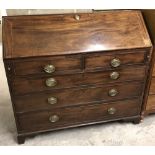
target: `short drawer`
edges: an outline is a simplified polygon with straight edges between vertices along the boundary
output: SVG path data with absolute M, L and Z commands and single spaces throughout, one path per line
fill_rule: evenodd
M 42 74 L 52 75 L 58 73 L 66 71 L 77 71 L 81 70 L 81 55 L 69 55 L 67 56 L 58 56 L 52 57 L 38 58 L 34 58 L 15 60 L 13 61 L 14 73 L 16 75 L 20 75 L 18 76 L 25 75 Z
M 38 112 L 18 115 L 18 119 L 20 128 L 20 132 L 27 132 L 34 131 L 48 130 L 60 129 L 58 128 L 68 127 L 80 124 L 86 124 L 90 122 L 92 123 L 109 120 L 115 120 L 117 119 L 126 117 L 139 115 L 140 111 L 140 101 L 139 99 L 135 99 L 133 100 L 125 100 L 116 102 L 112 102 L 108 104 L 95 104 L 87 106 L 85 106 L 62 108 L 53 110 Z
M 79 88 L 69 89 L 59 90 L 55 90 L 48 92 L 33 94 L 15 97 L 15 107 L 17 112 L 34 111 L 36 110 L 49 109 L 60 107 L 71 106 L 75 105 L 90 104 L 96 102 L 103 102 L 108 101 L 130 98 L 138 96 L 141 96 L 143 89 L 143 84 L 139 82 L 130 82 L 126 83 L 111 85 L 101 86 L 95 87 Z
M 91 54 L 87 55 L 85 62 L 85 66 L 87 70 L 88 70 L 96 68 L 106 68 L 104 69 L 111 68 L 115 68 L 126 65 L 139 64 L 144 64 L 146 59 L 146 51 L 134 51 L 136 52 L 126 53 L 127 52 L 122 53 L 116 52 L 112 54 L 106 55 L 108 54 L 103 53 L 95 54 Z
M 155 78 L 152 78 L 151 83 L 150 90 L 149 94 L 155 94 Z
M 47 90 L 57 89 L 64 88 L 69 88 L 86 85 L 103 84 L 118 82 L 130 81 L 135 80 L 140 80 L 144 81 L 146 71 L 146 67 L 144 66 L 135 66 L 131 67 L 126 67 L 115 70 L 111 70 L 103 72 L 104 71 L 92 72 L 82 73 L 78 74 L 66 75 L 60 76 L 56 76 L 37 78 L 15 78 L 12 84 L 13 93 L 18 94 L 24 94 L 33 92 L 37 92 Z M 55 85 L 52 86 L 47 84 L 48 81 L 52 83 L 53 82 L 54 83 L 55 81 Z M 52 80 L 54 81 L 49 81 Z

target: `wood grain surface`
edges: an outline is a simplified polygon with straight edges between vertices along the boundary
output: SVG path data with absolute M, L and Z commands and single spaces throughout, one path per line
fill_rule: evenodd
M 50 55 L 57 55 L 78 53 L 82 53 L 98 51 L 107 51 L 121 49 L 128 49 L 150 47 L 151 43 L 142 18 L 140 11 L 108 11 L 101 13 L 96 13 L 78 14 L 80 19 L 78 20 L 75 19 L 75 14 L 61 15 L 57 15 L 21 16 L 17 16 L 3 17 L 3 26 L 4 54 L 4 58 L 12 58 L 29 57 Z

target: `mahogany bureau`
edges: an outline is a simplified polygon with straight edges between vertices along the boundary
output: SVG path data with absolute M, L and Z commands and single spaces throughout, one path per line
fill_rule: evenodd
M 3 41 L 4 61 L 14 112 L 18 134 L 18 143 L 24 143 L 26 137 L 34 135 L 39 133 L 72 127 L 87 125 L 117 120 L 129 120 L 137 123 L 140 121 L 141 109 L 143 102 L 144 91 L 148 70 L 148 65 L 150 61 L 150 57 L 152 47 L 141 13 L 137 11 L 123 10 L 125 11 L 107 11 L 98 13 L 55 15 L 13 16 L 3 17 Z

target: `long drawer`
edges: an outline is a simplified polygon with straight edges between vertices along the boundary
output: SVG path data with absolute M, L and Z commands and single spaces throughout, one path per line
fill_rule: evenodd
M 37 92 L 47 90 L 57 89 L 64 88 L 68 88 L 80 86 L 85 85 L 104 84 L 109 83 L 120 82 L 136 80 L 140 80 L 143 81 L 145 77 L 146 70 L 146 66 L 134 66 L 132 67 L 126 67 L 115 70 L 106 71 L 106 72 L 101 71 L 95 72 L 88 72 L 86 73 L 58 76 L 45 77 L 39 78 L 41 77 L 35 78 L 15 78 L 12 83 L 12 85 L 13 93 L 17 95 L 29 93 L 33 92 Z M 53 86 L 50 86 L 48 85 L 50 82 L 54 84 Z
M 61 107 L 75 105 L 84 104 L 88 104 L 94 102 L 99 102 L 104 101 L 102 102 L 113 100 L 117 100 L 121 99 L 130 98 L 137 96 L 142 96 L 143 84 L 139 82 L 123 82 L 125 83 L 110 85 L 102 85 L 90 87 L 82 88 L 67 89 L 61 90 L 55 90 L 48 92 L 39 93 L 15 97 L 15 107 L 17 112 L 21 112 L 37 110 L 46 109 L 52 109 L 57 107 Z
M 45 111 L 32 113 L 28 114 L 22 114 L 17 116 L 19 124 L 20 132 L 26 132 L 55 129 L 81 124 L 81 125 L 86 124 L 90 122 L 93 123 L 93 122 L 110 120 L 122 118 L 131 116 L 135 116 L 139 114 L 140 112 L 140 99 L 136 99 L 132 100 L 127 100 L 115 102 L 113 102 L 109 104 L 99 104 L 87 106 L 83 106 L 63 108 Z

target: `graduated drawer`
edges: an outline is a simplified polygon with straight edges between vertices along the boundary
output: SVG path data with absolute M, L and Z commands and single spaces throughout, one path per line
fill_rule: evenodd
M 149 94 L 155 94 L 155 78 L 152 78 L 151 83 L 150 90 Z
M 62 90 L 55 90 L 48 92 L 34 94 L 21 96 L 15 97 L 15 107 L 17 112 L 21 112 L 38 110 L 45 109 L 52 109 L 57 107 L 61 107 L 68 106 L 84 104 L 88 104 L 96 102 L 115 100 L 130 98 L 137 96 L 141 96 L 143 88 L 143 84 L 139 82 L 129 82 L 125 83 L 111 85 L 107 85 L 101 86 L 103 85 L 83 88 L 66 89 Z M 51 102 L 50 98 L 54 99 L 54 101 L 52 100 Z
M 83 125 L 88 123 L 103 122 L 101 121 L 112 120 L 116 120 L 116 119 L 139 115 L 140 111 L 140 99 L 135 99 L 131 100 L 125 100 L 116 102 L 112 102 L 108 104 L 95 104 L 87 106 L 70 107 L 66 108 L 62 108 L 51 110 L 26 114 L 21 114 L 17 117 L 19 124 L 19 129 L 21 133 L 24 132 L 36 131 L 47 130 L 52 130 L 61 128 L 66 127 L 75 126 L 79 124 L 79 125 Z
M 35 78 L 15 78 L 12 84 L 13 93 L 18 94 L 24 94 L 33 92 L 37 92 L 47 90 L 57 89 L 64 88 L 68 88 L 80 86 L 85 85 L 104 84 L 116 82 L 120 82 L 136 80 L 140 80 L 144 81 L 146 70 L 146 66 L 134 66 L 132 67 L 128 67 L 120 68 L 116 70 L 111 70 L 103 72 L 103 71 L 94 72 L 90 72 L 78 74 L 67 75 L 57 76 L 45 77 L 39 78 L 41 77 Z M 48 87 L 47 82 L 52 78 L 56 84 L 53 86 Z M 114 78 L 115 75 L 116 77 L 116 79 L 112 79 Z
M 16 75 L 21 76 L 26 75 L 43 74 L 53 74 L 68 71 L 77 71 L 81 70 L 81 55 L 70 55 L 66 56 L 58 56 L 50 57 L 34 58 L 24 59 L 16 60 L 12 61 L 13 67 L 13 73 Z M 51 70 L 51 68 L 48 68 L 48 65 L 52 65 L 54 70 Z M 49 73 L 47 72 L 50 71 Z
M 110 68 L 114 68 L 126 65 L 140 64 L 144 64 L 146 60 L 146 56 L 147 54 L 145 50 L 136 51 L 136 50 L 132 52 L 125 52 L 119 53 L 121 52 L 115 52 L 111 54 L 100 53 L 88 54 L 85 59 L 85 68 L 88 70 L 96 68 L 106 68 L 104 69 Z M 118 61 L 115 61 L 116 60 Z
M 155 110 L 155 95 L 149 95 L 148 97 L 146 109 L 146 110 L 150 111 L 148 110 Z

